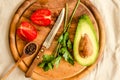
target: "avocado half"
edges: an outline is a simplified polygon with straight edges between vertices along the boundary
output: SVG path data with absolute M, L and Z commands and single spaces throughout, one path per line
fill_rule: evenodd
M 89 16 L 85 14 L 86 15 L 82 15 L 79 20 L 75 35 L 73 48 L 74 56 L 75 60 L 80 64 L 84 66 L 89 66 L 95 62 L 98 56 L 99 46 L 99 42 L 97 38 L 97 34 L 92 22 L 93 21 L 91 21 Z M 87 34 L 91 42 L 92 46 L 92 54 L 91 55 L 87 57 L 83 57 L 80 55 L 79 48 L 80 47 L 79 44 L 82 38 L 82 34 L 83 35 L 86 34 Z

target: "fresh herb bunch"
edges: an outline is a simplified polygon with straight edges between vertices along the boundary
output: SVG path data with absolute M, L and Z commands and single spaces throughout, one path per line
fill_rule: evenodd
M 70 19 L 68 23 L 67 24 L 68 12 L 68 5 L 66 2 L 66 7 L 65 11 L 66 9 L 65 16 L 64 31 L 63 32 L 58 39 L 58 43 L 56 48 L 52 55 L 46 55 L 48 54 L 43 55 L 43 59 L 41 63 L 39 64 L 38 65 L 38 66 L 43 68 L 45 70 L 43 71 L 48 71 L 49 69 L 53 69 L 54 65 L 55 65 L 57 68 L 59 64 L 61 59 L 62 59 L 62 57 L 71 64 L 73 65 L 74 64 L 74 60 L 72 56 L 73 55 L 71 55 L 69 50 L 73 49 L 72 48 L 72 43 L 69 37 L 69 32 L 68 32 L 71 25 L 72 20 L 75 13 L 80 2 L 80 0 L 78 0 L 74 9 L 71 16 L 70 15 Z
M 61 59 L 61 56 L 54 57 L 56 56 L 52 55 L 48 55 L 46 54 L 44 55 L 43 56 L 42 64 L 41 62 L 38 66 L 43 68 L 45 70 L 43 71 L 48 71 L 49 69 L 53 69 L 54 65 L 54 63 L 57 67 Z

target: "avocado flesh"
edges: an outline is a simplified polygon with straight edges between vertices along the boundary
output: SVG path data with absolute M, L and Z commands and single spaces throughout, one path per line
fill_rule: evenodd
M 84 15 L 82 15 L 79 20 L 75 35 L 73 48 L 74 56 L 75 60 L 80 64 L 84 66 L 89 66 L 95 62 L 98 56 L 99 46 L 99 45 L 96 32 L 92 23 L 89 17 L 90 16 Z M 93 49 L 93 53 L 89 56 L 84 58 L 85 57 L 80 56 L 79 49 L 79 43 L 81 39 L 82 35 L 83 35 L 86 34 L 90 37 L 89 38 L 91 41 Z

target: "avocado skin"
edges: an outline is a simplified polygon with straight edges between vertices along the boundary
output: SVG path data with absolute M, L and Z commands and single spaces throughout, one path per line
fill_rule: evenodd
M 96 60 L 98 56 L 99 46 L 99 42 L 97 38 L 97 34 L 92 22 L 90 19 L 91 18 L 87 15 L 85 14 L 81 16 L 79 20 L 75 35 L 73 47 L 74 57 L 75 59 L 80 65 L 85 66 L 89 66 L 93 64 Z M 85 58 L 80 56 L 79 51 L 79 43 L 81 39 L 81 36 L 85 34 L 87 34 L 89 36 L 93 46 L 93 52 L 91 56 L 85 57 Z

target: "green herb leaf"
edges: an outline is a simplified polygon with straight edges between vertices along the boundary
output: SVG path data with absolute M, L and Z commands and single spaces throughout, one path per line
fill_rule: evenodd
M 71 59 L 70 56 L 67 60 L 70 64 L 74 65 L 74 61 L 72 57 Z
M 43 62 L 48 62 L 52 61 L 55 57 L 53 55 L 49 55 L 45 54 L 44 56 L 43 54 Z
M 63 46 L 66 47 L 67 45 L 66 46 L 67 41 L 69 38 L 69 33 L 67 32 L 64 33 L 63 42 Z
M 61 43 L 63 40 L 63 34 L 58 38 L 58 42 Z
M 71 40 L 70 42 L 70 38 L 67 42 L 67 47 L 70 49 L 72 49 L 73 46 Z
M 53 65 L 51 62 L 49 63 L 48 64 L 49 69 L 53 69 Z
M 49 68 L 48 64 L 45 64 L 43 68 L 45 70 L 43 71 L 48 71 L 49 69 Z
M 42 68 L 44 67 L 46 62 L 41 62 L 43 63 L 39 63 L 38 66 Z
M 56 58 L 52 55 L 48 55 L 47 54 L 43 55 L 43 60 L 41 64 L 40 62 L 38 66 L 44 69 L 44 71 L 48 71 L 49 69 L 53 69 L 53 65 L 52 61 Z
M 59 64 L 62 57 L 60 56 L 59 56 L 55 59 L 55 64 L 57 68 Z
M 61 53 L 62 53 L 65 60 L 69 62 L 69 63 L 73 65 L 74 63 L 74 61 L 70 53 L 66 47 L 64 47 L 61 49 Z
M 74 61 L 68 50 L 67 49 L 63 55 L 64 59 L 69 62 L 69 63 L 73 65 L 74 63 Z

